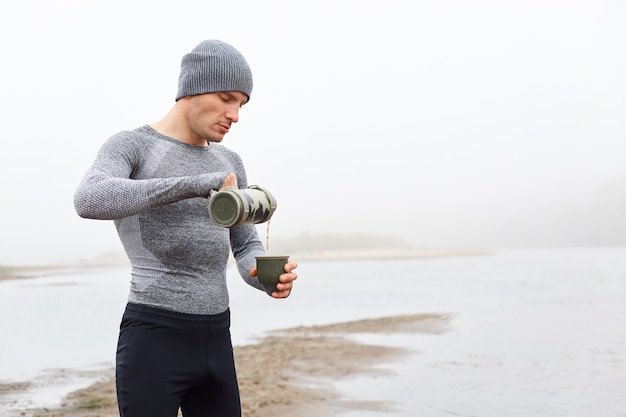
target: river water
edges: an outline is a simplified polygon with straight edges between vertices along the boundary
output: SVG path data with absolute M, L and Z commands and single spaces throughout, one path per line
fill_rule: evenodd
M 384 377 L 359 376 L 333 383 L 347 398 L 390 403 L 388 412 L 349 411 L 348 417 L 380 416 L 413 417 L 479 416 L 483 417 L 572 416 L 626 417 L 626 248 L 601 248 L 597 249 L 560 249 L 503 251 L 484 256 L 410 260 L 300 261 L 298 285 L 289 300 L 274 300 L 246 286 L 233 268 L 229 270 L 233 344 L 250 344 L 268 331 L 304 325 L 316 325 L 403 314 L 440 313 L 452 316 L 450 330 L 442 334 L 361 334 L 354 337 L 365 342 L 407 347 L 414 353 L 401 361 L 382 365 L 390 374 Z M 118 323 L 124 307 L 128 285 L 128 270 L 120 268 L 0 282 L 0 384 L 35 381 L 27 394 L 0 395 L 0 414 L 35 406 L 54 406 L 65 393 L 95 381 L 99 371 L 113 366 Z

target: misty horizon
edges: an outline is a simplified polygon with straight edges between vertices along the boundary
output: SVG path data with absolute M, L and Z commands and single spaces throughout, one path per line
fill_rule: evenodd
M 239 49 L 249 62 L 254 78 L 253 95 L 222 143 L 242 156 L 249 183 L 265 187 L 275 196 L 279 204 L 271 222 L 270 240 L 293 239 L 300 234 L 394 236 L 412 247 L 447 247 L 468 250 L 587 246 L 626 246 L 626 124 L 622 121 L 626 112 L 626 37 L 621 22 L 626 21 L 626 8 L 607 0 L 574 3 L 561 0 L 542 2 L 429 2 L 379 1 L 315 2 L 296 8 L 282 0 L 233 4 L 238 19 L 205 19 L 215 14 L 216 3 L 196 3 L 192 14 L 178 4 L 157 1 L 115 2 L 105 8 L 89 3 L 22 2 L 10 0 L 1 39 L 6 65 L 2 67 L 4 139 L 0 152 L 0 265 L 49 263 L 58 260 L 87 258 L 122 249 L 112 222 L 80 219 L 73 208 L 73 193 L 104 142 L 116 132 L 159 121 L 173 106 L 182 55 L 203 39 L 223 39 Z M 264 242 L 265 224 L 257 228 Z

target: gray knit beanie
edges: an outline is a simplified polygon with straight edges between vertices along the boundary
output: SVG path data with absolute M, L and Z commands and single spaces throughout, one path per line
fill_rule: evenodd
M 202 42 L 182 58 L 176 101 L 183 97 L 214 92 L 229 91 L 236 91 L 244 93 L 250 98 L 253 85 L 252 73 L 247 62 L 241 53 L 232 46 L 222 41 L 216 40 L 207 40 Z

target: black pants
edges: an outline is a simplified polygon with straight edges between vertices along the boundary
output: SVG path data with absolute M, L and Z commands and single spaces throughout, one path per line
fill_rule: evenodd
M 185 417 L 241 417 L 241 408 L 230 334 L 230 311 L 215 315 L 189 315 L 136 304 L 128 303 L 121 322 L 116 361 L 116 384 L 120 417 L 176 417 L 180 406 Z

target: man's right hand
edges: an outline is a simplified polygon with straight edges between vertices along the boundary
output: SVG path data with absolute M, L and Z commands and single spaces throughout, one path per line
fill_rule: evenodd
M 236 176 L 232 173 L 228 173 L 225 180 L 220 188 L 220 190 L 226 187 L 232 187 L 238 190 L 238 186 Z

